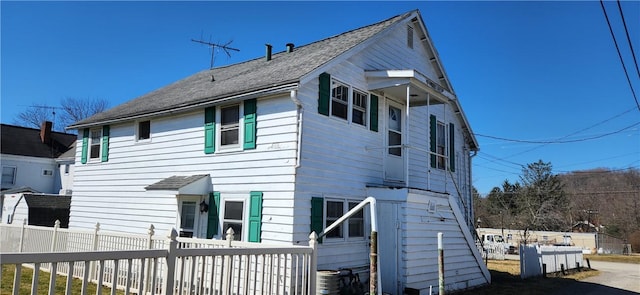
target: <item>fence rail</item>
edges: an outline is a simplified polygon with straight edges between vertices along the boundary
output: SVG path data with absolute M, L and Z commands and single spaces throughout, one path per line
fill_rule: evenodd
M 315 232 L 310 235 L 309 246 L 287 246 L 233 241 L 233 230 L 228 230 L 225 240 L 178 238 L 175 229 L 168 238 L 155 238 L 153 226 L 145 236 L 100 232 L 98 224 L 95 231 L 74 231 L 66 229 L 29 226 L 0 225 L 2 264 L 15 264 L 14 294 L 17 294 L 23 265 L 50 272 L 49 294 L 53 294 L 57 274 L 66 276 L 67 294 L 70 294 L 71 277 L 83 279 L 83 295 L 89 282 L 110 287 L 113 291 L 117 289 L 124 290 L 125 294 L 255 294 L 312 294 L 315 289 L 317 246 Z M 38 282 L 39 271 L 35 271 L 31 282 Z M 37 294 L 37 283 L 32 287 L 31 294 Z M 23 253 L 25 249 L 40 249 Z M 43 248 L 43 244 L 49 245 L 48 249 Z

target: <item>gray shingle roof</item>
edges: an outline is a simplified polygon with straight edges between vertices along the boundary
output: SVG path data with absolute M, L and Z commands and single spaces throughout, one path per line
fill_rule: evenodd
M 40 130 L 26 127 L 9 125 L 5 124 L 0 124 L 0 153 L 5 154 L 45 158 L 56 158 L 70 149 L 72 144 L 76 141 L 77 137 L 75 134 L 71 134 L 56 132 L 51 132 L 51 143 L 43 143 L 40 137 Z
M 173 176 L 163 179 L 144 188 L 147 190 L 177 190 L 185 186 L 210 175 L 192 175 L 190 176 Z
M 342 54 L 385 29 L 411 15 L 413 11 L 383 21 L 303 46 L 297 47 L 291 53 L 283 52 L 277 53 L 272 56 L 272 60 L 267 61 L 264 57 L 233 65 L 206 70 L 195 74 L 86 119 L 75 123 L 68 127 L 73 129 L 102 124 L 106 122 L 123 120 L 178 108 L 185 108 L 206 103 L 212 103 L 233 96 L 285 85 L 298 82 L 300 78 Z M 215 77 L 215 81 L 211 82 L 211 75 Z

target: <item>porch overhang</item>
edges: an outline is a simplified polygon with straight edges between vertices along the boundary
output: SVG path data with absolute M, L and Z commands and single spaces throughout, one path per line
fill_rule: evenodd
M 369 87 L 368 91 L 375 91 L 384 93 L 386 95 L 404 99 L 407 95 L 407 87 L 408 85 L 410 107 L 417 106 L 440 104 L 446 103 L 450 100 L 455 99 L 455 96 L 449 92 L 443 87 L 429 78 L 425 75 L 412 69 L 406 70 L 388 70 L 366 71 L 365 74 Z
M 163 191 L 177 195 L 203 195 L 209 193 L 211 190 L 211 181 L 209 175 L 191 175 L 189 176 L 172 176 L 161 180 L 146 187 L 145 190 L 150 191 Z

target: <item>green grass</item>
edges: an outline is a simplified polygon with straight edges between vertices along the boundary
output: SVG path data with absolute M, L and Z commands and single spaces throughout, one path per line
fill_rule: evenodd
M 3 264 L 2 267 L 2 276 L 0 282 L 0 295 L 7 295 L 12 294 L 13 288 L 13 282 L 15 271 L 15 266 Z M 19 295 L 29 295 L 31 291 L 31 283 L 33 275 L 33 270 L 26 267 L 22 267 Z M 48 291 L 50 272 L 40 271 L 38 279 L 38 287 L 37 294 L 46 294 Z M 64 294 L 67 276 L 56 276 L 55 294 Z M 73 278 L 72 281 L 71 294 L 81 294 L 82 282 L 80 279 Z M 87 287 L 87 294 L 96 294 L 96 284 L 89 283 Z M 102 289 L 103 294 L 110 294 L 110 288 L 104 287 Z M 119 289 L 117 294 L 124 294 Z

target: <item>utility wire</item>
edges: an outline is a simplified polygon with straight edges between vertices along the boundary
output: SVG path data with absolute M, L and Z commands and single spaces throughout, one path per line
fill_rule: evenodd
M 640 122 L 637 122 L 629 126 L 623 128 L 619 130 L 604 134 L 602 134 L 590 137 L 570 140 L 560 140 L 542 141 L 526 140 L 512 139 L 494 136 L 475 133 L 473 134 L 480 137 L 484 137 L 493 139 L 519 143 L 542 144 L 551 144 L 570 143 L 581 142 L 590 140 L 597 139 L 619 133 L 626 130 L 634 127 L 640 124 Z
M 636 70 L 639 78 L 640 78 L 640 70 L 633 47 L 629 34 L 628 29 L 626 23 L 621 5 L 620 0 L 618 0 L 617 3 L 621 17 L 624 27 L 627 39 L 632 55 Z
M 606 11 L 603 0 L 599 0 L 607 23 L 615 45 L 619 58 L 627 79 L 630 88 L 636 104 L 638 108 L 639 112 L 640 110 L 640 102 L 639 102 L 633 87 L 627 70 L 621 53 L 610 22 L 607 14 Z

